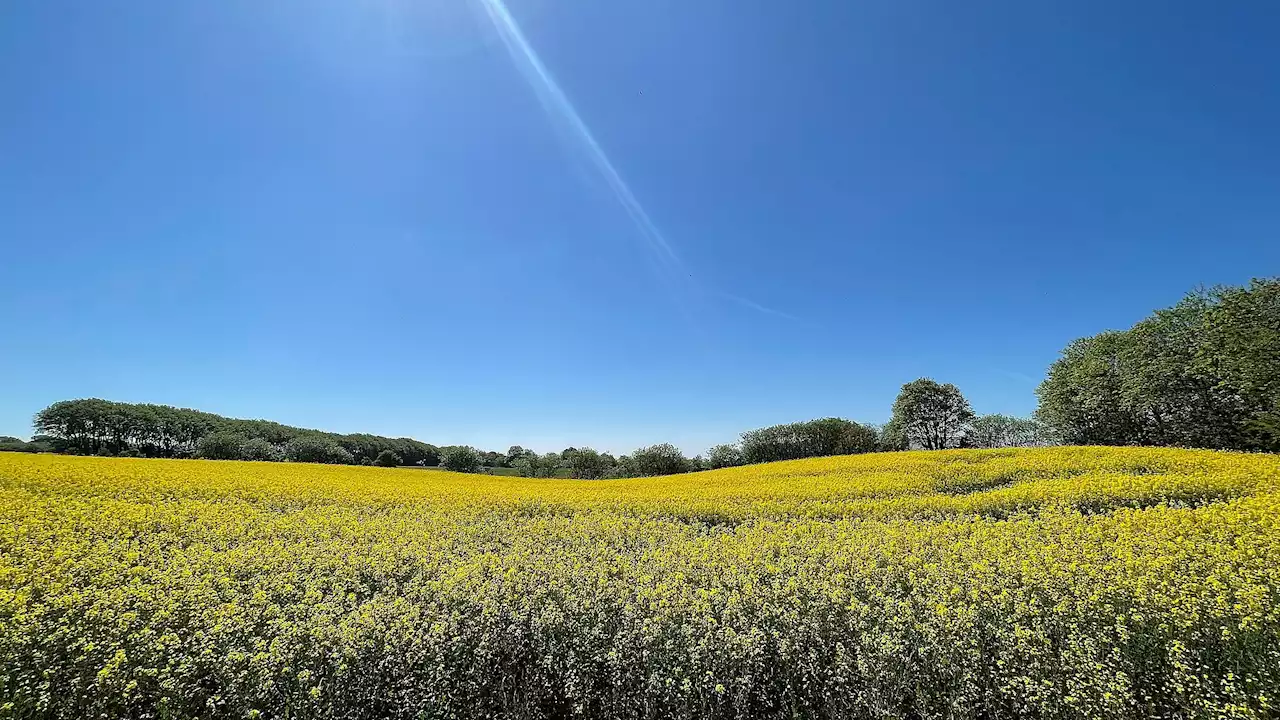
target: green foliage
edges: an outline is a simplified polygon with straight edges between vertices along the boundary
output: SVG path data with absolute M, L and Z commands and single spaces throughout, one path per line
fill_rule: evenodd
M 391 450 L 383 450 L 372 463 L 381 467 L 397 467 L 403 464 L 403 459 Z
M 1136 443 L 1140 436 L 1142 424 L 1136 413 L 1125 405 L 1122 384 L 1124 375 L 1120 367 L 1120 353 L 1129 339 L 1124 333 L 1110 331 L 1074 341 L 1063 350 L 1062 357 L 1051 366 L 1047 379 L 1036 389 L 1040 402 L 1035 416 L 1057 432 L 1068 445 L 1102 444 L 1119 445 Z
M 481 465 L 481 460 L 479 452 L 469 446 L 452 446 L 441 449 L 441 467 L 454 472 L 467 473 L 473 473 L 478 471 Z
M 638 477 L 668 475 L 688 472 L 690 468 L 690 462 L 679 449 L 670 444 L 665 443 L 638 449 L 631 454 L 627 468 L 629 475 Z
M 436 446 L 408 438 L 390 438 L 360 433 L 342 435 L 288 426 L 269 421 L 234 419 L 194 410 L 158 405 L 119 403 L 96 399 L 55 402 L 36 415 L 34 425 L 46 441 L 37 447 L 45 450 L 86 455 L 118 453 L 131 448 L 148 457 L 190 457 L 197 454 L 199 440 L 213 433 L 234 434 L 248 441 L 261 439 L 265 445 L 255 443 L 251 459 L 274 460 L 282 458 L 278 450 L 267 451 L 266 445 L 277 448 L 301 437 L 320 437 L 343 448 L 351 457 L 353 463 L 370 463 L 385 449 L 400 456 L 406 464 L 437 465 L 440 459 Z
M 1049 446 L 1055 444 L 1052 433 L 1041 423 L 1034 419 L 1018 418 L 997 414 L 978 416 L 971 423 L 964 442 L 968 447 L 979 448 L 1027 447 Z
M 205 459 L 224 460 L 239 460 L 243 458 L 243 447 L 247 439 L 237 433 L 223 432 L 215 432 L 204 436 L 197 441 L 196 448 L 196 457 Z
M 506 454 L 506 465 L 509 467 L 515 467 L 516 462 L 525 457 L 532 452 L 518 445 L 513 445 L 508 450 Z
M 876 443 L 875 431 L 871 427 L 840 418 L 826 418 L 817 420 L 773 426 L 743 433 L 741 441 L 741 461 L 748 463 L 758 463 L 801 458 L 852 454 L 874 451 Z
M 36 440 L 29 442 L 24 441 L 18 438 L 10 436 L 0 436 L 0 452 L 28 452 L 32 453 L 43 452 L 48 452 L 52 449 L 49 443 Z
M 285 459 L 283 451 L 275 445 L 262 438 L 250 438 L 241 445 L 241 458 L 245 460 L 258 461 L 268 461 L 279 462 Z
M 512 464 L 512 468 L 516 470 L 520 476 L 532 478 L 538 477 L 540 468 L 539 457 L 536 453 L 526 452 L 517 458 Z
M 876 428 L 876 450 L 880 452 L 903 451 L 908 450 L 908 442 L 904 430 L 900 425 L 890 422 Z
M 714 469 L 738 466 L 744 464 L 741 448 L 735 444 L 720 444 L 709 449 L 706 460 L 708 467 Z
M 929 378 L 921 378 L 904 385 L 895 401 L 888 432 L 896 438 L 903 438 L 907 447 L 934 450 L 958 447 L 965 435 L 974 414 L 960 390 L 953 384 L 941 384 Z
M 355 459 L 349 451 L 326 437 L 320 436 L 302 436 L 289 441 L 285 446 L 284 450 L 285 458 L 292 462 L 332 464 L 355 464 Z
M 1041 402 L 1036 416 L 1072 444 L 1127 444 L 1188 446 L 1229 449 L 1280 451 L 1275 419 L 1280 409 L 1280 279 L 1255 280 L 1245 287 L 1227 287 L 1192 292 L 1173 307 L 1159 310 L 1126 331 L 1110 331 L 1070 343 L 1037 390 Z
M 573 478 L 596 479 L 603 477 L 607 474 L 611 466 L 604 456 L 590 448 L 582 448 L 562 455 L 564 466 L 568 468 Z

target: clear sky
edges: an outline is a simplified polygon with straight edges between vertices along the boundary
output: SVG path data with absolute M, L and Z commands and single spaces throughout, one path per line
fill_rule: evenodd
M 10 0 L 0 19 L 0 435 L 29 436 L 31 415 L 54 400 L 87 397 L 170 404 L 344 432 L 362 431 L 502 449 L 514 442 L 545 451 L 582 444 L 617 451 L 669 440 L 694 453 L 756 426 L 828 416 L 883 422 L 900 384 L 923 375 L 958 384 L 979 413 L 1030 414 L 1043 371 L 1070 339 L 1130 324 L 1199 284 L 1239 283 L 1280 270 L 1280 2 L 851 0 L 799 2 L 741 0 L 449 0 Z

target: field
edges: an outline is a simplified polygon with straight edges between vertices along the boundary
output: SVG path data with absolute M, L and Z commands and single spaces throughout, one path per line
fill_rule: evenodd
M 531 479 L 373 468 L 234 462 L 106 459 L 0 453 L 0 717 L 307 718 L 725 718 L 1275 717 L 1280 703 L 1280 457 L 1163 449 L 1057 449 L 896 453 L 805 460 L 661 478 L 593 481 Z

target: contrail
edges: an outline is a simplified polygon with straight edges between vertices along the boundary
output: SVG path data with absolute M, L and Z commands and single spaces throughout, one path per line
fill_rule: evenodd
M 533 88 L 549 115 L 565 122 L 585 147 L 592 162 L 649 247 L 662 270 L 671 278 L 696 285 L 693 276 L 638 200 L 561 88 L 524 35 L 502 0 L 478 0 L 517 66 Z M 713 293 L 763 313 L 795 320 L 791 315 L 727 293 Z

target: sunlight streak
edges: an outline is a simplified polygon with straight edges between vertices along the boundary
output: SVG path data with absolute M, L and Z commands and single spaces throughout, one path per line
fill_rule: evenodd
M 648 246 L 660 269 L 673 280 L 691 285 L 697 290 L 698 283 L 639 201 L 527 39 L 502 0 L 477 0 L 516 64 L 553 120 L 563 122 L 585 149 L 591 161 Z M 719 296 L 762 313 L 794 320 L 794 316 L 761 305 L 753 301 L 714 290 L 711 295 Z

